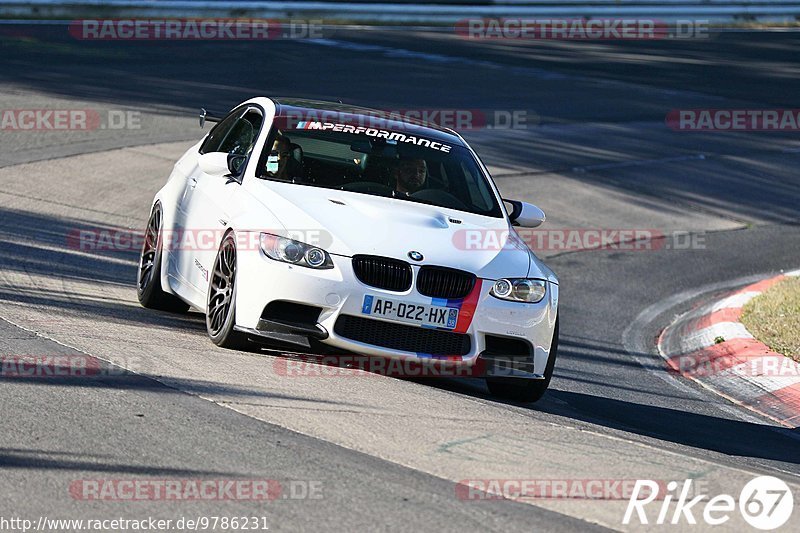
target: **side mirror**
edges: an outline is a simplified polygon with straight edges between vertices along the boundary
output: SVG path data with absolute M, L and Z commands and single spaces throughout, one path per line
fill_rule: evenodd
M 205 173 L 212 176 L 225 177 L 230 173 L 228 166 L 228 154 L 221 152 L 209 152 L 199 156 L 198 161 L 199 168 Z
M 198 159 L 198 166 L 203 172 L 212 176 L 225 177 L 234 177 L 239 175 L 248 156 L 231 153 L 229 154 L 222 152 L 210 152 L 205 154 L 200 155 Z
M 544 212 L 539 208 L 532 204 L 515 200 L 508 200 L 504 199 L 503 201 L 510 205 L 512 209 L 508 215 L 513 224 L 523 227 L 534 228 L 539 226 L 545 222 L 546 216 Z
M 207 112 L 205 108 L 201 108 L 201 112 L 199 116 L 199 123 L 201 128 L 205 127 L 204 126 L 205 122 L 210 122 L 219 123 L 224 119 L 221 117 L 211 115 Z

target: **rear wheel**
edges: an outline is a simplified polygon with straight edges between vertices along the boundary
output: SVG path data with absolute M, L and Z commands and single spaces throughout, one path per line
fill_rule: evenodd
M 249 344 L 245 335 L 234 330 L 235 323 L 236 279 L 237 268 L 236 263 L 236 244 L 233 233 L 228 233 L 223 239 L 218 252 L 211 275 L 206 312 L 206 322 L 208 335 L 215 344 L 221 347 L 232 349 L 246 349 Z
M 161 205 L 157 203 L 153 208 L 150 218 L 148 222 L 141 254 L 138 274 L 137 291 L 138 300 L 144 307 L 148 308 L 181 313 L 185 313 L 190 306 L 175 296 L 164 291 L 161 286 L 162 238 L 163 215 Z
M 486 378 L 488 388 L 491 394 L 498 397 L 515 401 L 529 403 L 535 402 L 542 398 L 549 386 L 554 369 L 556 359 L 558 350 L 559 328 L 558 318 L 556 321 L 549 359 L 544 374 L 544 380 L 535 380 L 520 378 Z

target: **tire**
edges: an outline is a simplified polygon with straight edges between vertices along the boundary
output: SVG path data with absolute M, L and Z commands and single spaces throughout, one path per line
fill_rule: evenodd
M 544 380 L 533 380 L 521 378 L 487 378 L 486 381 L 488 389 L 493 396 L 514 401 L 526 403 L 532 403 L 536 402 L 542 398 L 549 386 L 554 369 L 556 359 L 558 350 L 559 328 L 558 317 L 555 326 L 550 356 L 544 374 Z
M 221 242 L 210 277 L 206 310 L 206 324 L 209 337 L 217 346 L 230 349 L 245 350 L 249 348 L 250 344 L 244 334 L 234 330 L 235 322 L 236 288 L 236 243 L 232 232 L 228 232 Z
M 161 206 L 158 202 L 153 208 L 148 222 L 140 258 L 137 280 L 137 296 L 141 305 L 147 308 L 179 313 L 185 313 L 190 306 L 176 296 L 163 291 L 161 284 L 163 217 Z

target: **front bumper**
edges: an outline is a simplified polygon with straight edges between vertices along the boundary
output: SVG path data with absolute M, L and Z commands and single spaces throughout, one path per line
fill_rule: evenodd
M 288 301 L 321 308 L 315 335 L 305 332 L 326 344 L 339 349 L 361 355 L 417 360 L 441 359 L 466 365 L 475 365 L 480 355 L 504 356 L 495 349 L 489 354 L 486 347 L 496 338 L 523 340 L 529 346 L 527 378 L 543 375 L 550 354 L 558 306 L 558 285 L 548 281 L 547 294 L 540 303 L 529 304 L 499 300 L 489 294 L 494 280 L 478 280 L 472 294 L 460 301 L 448 300 L 448 305 L 460 307 L 460 317 L 455 332 L 470 336 L 469 352 L 456 356 L 434 355 L 418 351 L 399 350 L 351 339 L 337 333 L 336 322 L 343 315 L 366 318 L 392 324 L 402 324 L 415 329 L 420 327 L 361 314 L 362 306 L 366 294 L 421 304 L 442 303 L 416 292 L 416 277 L 420 267 L 412 264 L 413 276 L 412 289 L 402 293 L 375 288 L 364 284 L 355 276 L 350 257 L 332 256 L 334 269 L 317 270 L 271 260 L 258 251 L 239 252 L 237 260 L 237 277 L 236 325 L 238 330 L 256 334 L 265 334 L 265 322 L 262 317 L 265 306 L 272 301 Z M 303 329 L 289 327 L 282 333 L 303 337 Z M 272 330 L 264 336 L 291 341 L 289 337 L 274 336 L 275 328 L 268 327 Z

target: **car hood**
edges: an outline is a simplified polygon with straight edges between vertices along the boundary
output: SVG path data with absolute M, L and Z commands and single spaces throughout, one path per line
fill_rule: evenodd
M 469 271 L 485 279 L 497 279 L 503 277 L 531 277 L 550 280 L 552 274 L 525 245 L 504 218 L 494 218 L 402 200 L 331 189 L 259 180 L 249 190 L 283 225 L 284 235 L 322 247 L 332 254 L 350 257 L 359 254 L 382 256 L 405 260 L 412 264 L 445 266 Z M 410 251 L 420 252 L 424 258 L 420 261 L 409 260 Z

